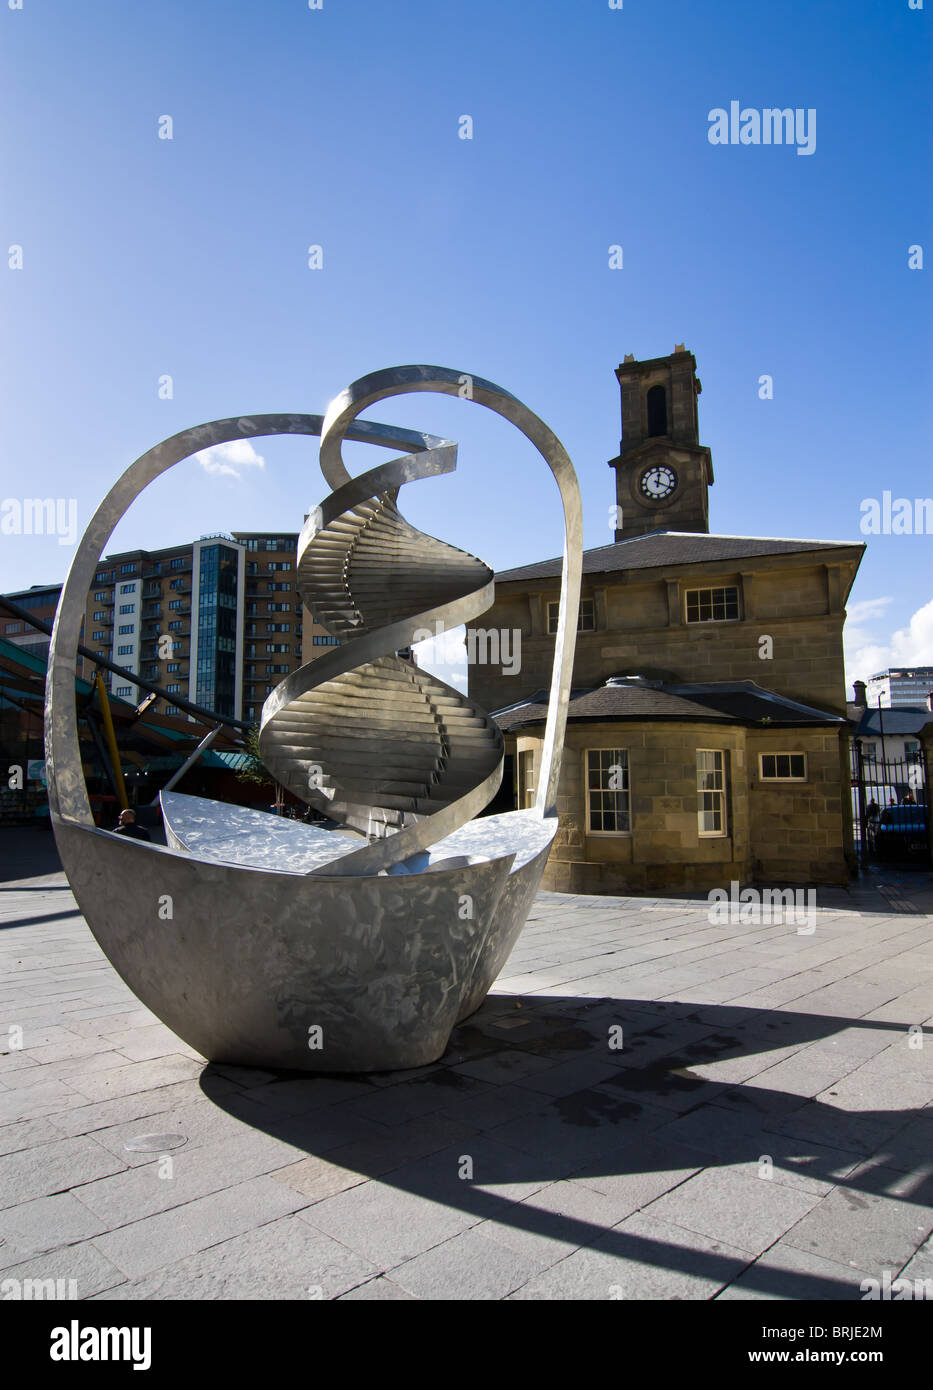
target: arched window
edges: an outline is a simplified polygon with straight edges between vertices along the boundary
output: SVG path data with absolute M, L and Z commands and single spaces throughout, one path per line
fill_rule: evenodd
M 647 432 L 649 436 L 667 435 L 667 417 L 666 394 L 664 386 L 659 384 L 649 388 L 646 396 L 647 412 Z

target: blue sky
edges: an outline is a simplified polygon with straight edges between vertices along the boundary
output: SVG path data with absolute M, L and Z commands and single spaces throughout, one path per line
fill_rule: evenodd
M 910 245 L 931 254 L 931 10 L 911 11 L 906 0 L 786 0 L 771 6 L 689 0 L 529 0 L 328 0 L 313 12 L 304 0 L 160 0 L 160 4 L 23 0 L 23 10 L 0 9 L 2 247 L 23 246 L 22 270 L 1 269 L 2 497 L 76 497 L 79 532 L 120 470 L 159 439 L 205 419 L 264 411 L 320 411 L 347 382 L 381 366 L 435 361 L 496 380 L 543 416 L 568 447 L 582 480 L 589 547 L 607 543 L 620 424 L 615 367 L 626 353 L 656 357 L 683 341 L 699 359 L 701 440 L 713 449 L 712 531 L 870 541 L 850 605 L 851 678 L 892 662 L 933 663 L 933 539 L 929 534 L 860 536 L 861 502 L 872 496 L 931 497 L 931 273 L 907 268 Z M 556 489 L 536 454 L 504 423 L 465 403 L 417 396 L 385 404 L 381 418 L 459 439 L 458 473 L 406 488 L 401 505 L 413 523 L 504 568 L 556 553 L 561 538 Z M 256 441 L 261 462 L 213 473 L 190 461 L 153 486 L 120 526 L 109 549 L 164 545 L 224 529 L 299 530 L 304 511 L 326 493 L 311 441 Z M 816 152 L 801 157 L 792 146 L 711 146 L 707 113 L 731 102 L 816 110 Z M 0 535 L 0 590 L 63 579 L 71 551 L 52 536 Z M 357 469 L 386 455 L 358 449 L 347 456 Z M 772 375 L 774 400 L 758 399 L 760 375 Z M 323 247 L 323 269 L 308 269 L 309 245 Z M 623 246 L 623 270 L 608 269 L 611 245 Z M 173 377 L 173 399 L 158 399 L 161 375 Z M 157 138 L 162 115 L 172 116 L 173 140 Z M 473 140 L 458 138 L 461 115 L 473 118 Z

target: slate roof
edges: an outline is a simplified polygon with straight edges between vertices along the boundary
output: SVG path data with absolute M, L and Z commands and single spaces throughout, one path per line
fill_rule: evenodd
M 767 690 L 750 681 L 721 683 L 666 685 L 637 678 L 612 678 L 599 688 L 572 690 L 567 721 L 637 721 L 719 723 L 735 723 L 758 727 L 764 724 L 795 726 L 844 724 L 843 718 L 788 699 Z M 496 712 L 493 717 L 504 732 L 543 723 L 547 715 L 547 691 L 537 691 L 525 701 Z
M 704 533 L 660 531 L 585 551 L 583 555 L 583 573 L 588 574 L 764 556 L 839 549 L 866 549 L 863 542 L 849 542 L 712 535 Z M 562 559 L 554 558 L 496 573 L 496 582 L 557 578 L 561 575 Z
M 757 725 L 766 720 L 773 724 L 785 724 L 797 726 L 809 724 L 840 724 L 848 722 L 841 717 L 772 692 L 751 681 L 683 685 L 670 685 L 665 688 L 674 691 L 689 691 L 689 698 L 695 703 L 716 709 L 734 720 Z
M 880 712 L 875 708 L 868 708 L 863 713 L 856 732 L 856 736 L 881 737 L 883 724 L 884 737 L 897 736 L 911 736 L 917 734 L 926 724 L 933 723 L 933 712 L 922 706 L 913 707 L 904 706 L 892 708 L 885 708 Z

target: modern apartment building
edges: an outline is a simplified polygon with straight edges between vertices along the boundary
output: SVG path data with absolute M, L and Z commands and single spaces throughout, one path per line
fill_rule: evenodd
M 100 655 L 193 702 L 227 716 L 258 723 L 264 699 L 284 677 L 337 642 L 303 608 L 296 585 L 297 533 L 236 532 L 201 537 L 198 541 L 153 551 L 139 550 L 106 557 L 98 566 L 85 614 L 84 643 Z M 136 702 L 140 688 L 105 672 L 106 683 L 114 695 Z M 78 672 L 88 678 L 93 664 L 85 661 Z
M 264 699 L 284 677 L 302 664 L 303 615 L 301 601 L 296 586 L 297 533 L 276 535 L 236 532 L 233 537 L 245 550 L 245 601 L 243 633 L 242 718 L 251 723 L 258 723 Z
M 196 648 L 197 625 L 192 623 L 192 591 L 196 545 L 186 544 L 157 551 L 137 550 L 108 556 L 100 562 L 89 594 L 84 623 L 84 644 L 101 656 L 186 698 L 194 698 L 189 689 L 196 670 L 190 657 Z M 104 671 L 104 680 L 113 695 L 137 703 L 140 693 L 138 687 Z M 93 663 L 86 659 L 79 674 L 90 677 Z M 221 712 L 236 715 L 233 708 Z
M 928 695 L 933 692 L 933 666 L 888 669 L 874 675 L 866 682 L 868 702 L 871 707 L 896 708 L 912 707 L 917 708 L 926 708 Z
M 24 619 L 18 619 L 3 611 L 0 615 L 0 636 L 29 652 L 30 655 L 45 659 L 48 653 L 50 639 L 47 633 L 33 627 Z M 61 590 L 61 584 L 48 585 L 37 585 L 25 590 L 4 595 L 20 607 L 28 610 L 40 620 L 48 624 L 53 622 Z

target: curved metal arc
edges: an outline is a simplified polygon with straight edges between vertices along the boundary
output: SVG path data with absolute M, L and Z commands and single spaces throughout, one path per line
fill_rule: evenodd
M 186 458 L 209 447 L 243 438 L 287 434 L 319 436 L 324 420 L 319 414 L 275 414 L 229 417 L 185 429 L 148 450 L 126 469 L 97 508 L 73 557 L 56 612 L 50 644 L 45 709 L 45 740 L 49 805 L 52 819 L 71 820 L 91 828 L 94 824 L 81 765 L 74 687 L 78 642 L 88 594 L 107 541 L 132 503 L 151 482 Z M 389 448 L 424 448 L 424 434 L 368 422 L 345 433 L 349 440 L 378 443 Z
M 477 390 L 499 399 L 521 404 L 513 395 L 483 378 L 444 367 L 421 365 L 407 365 L 378 371 L 357 379 L 331 401 L 324 418 L 320 462 L 326 480 L 334 491 L 348 481 L 350 476 L 343 463 L 341 445 L 344 438 L 352 439 L 351 426 L 361 411 L 379 400 L 418 391 L 456 395 L 465 399 L 476 399 Z M 432 441 L 425 447 L 435 447 L 451 442 L 424 435 L 424 439 Z M 464 383 L 469 383 L 470 395 L 463 396 Z
M 583 515 L 579 485 L 573 465 L 559 439 L 545 423 L 512 394 L 488 380 L 448 368 L 425 365 L 412 365 L 381 370 L 358 379 L 333 400 L 326 413 L 322 428 L 320 460 L 325 479 L 335 489 L 345 485 L 350 477 L 343 463 L 341 447 L 359 413 L 380 400 L 419 391 L 455 395 L 485 406 L 517 427 L 542 455 L 557 482 L 563 508 L 565 533 L 560 600 L 550 694 L 535 807 L 542 816 L 555 811 L 572 676 L 582 576 Z M 464 382 L 469 381 L 469 395 L 463 396 Z
M 456 470 L 457 444 L 440 440 L 437 445 L 419 454 L 413 454 L 389 461 L 350 480 L 326 498 L 310 512 L 299 537 L 297 561 L 300 566 L 303 552 L 317 534 L 350 509 L 362 502 L 399 488 L 407 482 L 448 473 Z
M 555 803 L 560 750 L 565 726 L 577 624 L 567 622 L 568 610 L 575 615 L 579 602 L 582 537 L 582 513 L 575 475 L 563 447 L 543 422 L 506 391 L 483 379 L 441 367 L 406 367 L 379 372 L 355 382 L 332 405 L 325 417 L 295 414 L 232 417 L 187 429 L 149 450 L 127 469 L 96 511 L 70 567 L 53 629 L 46 717 L 50 808 L 53 814 L 94 825 L 81 771 L 74 697 L 75 654 L 86 595 L 107 539 L 133 500 L 152 481 L 180 460 L 213 445 L 239 438 L 284 433 L 322 434 L 322 468 L 328 477 L 328 458 L 336 457 L 338 486 L 351 482 L 339 456 L 343 438 L 366 440 L 396 447 L 435 447 L 435 437 L 367 422 L 356 425 L 355 416 L 375 400 L 419 390 L 460 395 L 465 375 L 470 381 L 472 398 L 515 423 L 540 451 L 557 479 L 565 514 L 565 554 L 552 687 L 536 806 L 543 812 Z

